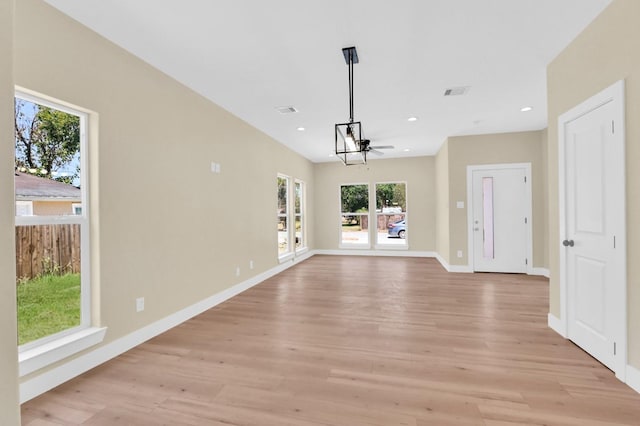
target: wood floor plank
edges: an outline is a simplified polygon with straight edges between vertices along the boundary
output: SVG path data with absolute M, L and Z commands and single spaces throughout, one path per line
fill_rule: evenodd
M 481 426 L 534 425 L 639 425 L 640 396 L 615 378 L 613 373 L 547 327 L 548 279 L 512 274 L 448 274 L 436 260 L 423 258 L 315 256 L 307 260 L 22 406 L 23 425 L 194 425 L 325 426 L 329 425 L 376 426 L 477 425 Z

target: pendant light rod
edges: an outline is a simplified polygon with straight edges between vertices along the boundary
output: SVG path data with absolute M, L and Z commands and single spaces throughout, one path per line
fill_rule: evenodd
M 359 62 L 356 47 L 352 46 L 353 47 L 344 48 L 342 49 L 346 64 L 348 65 L 349 92 L 349 103 L 350 123 L 354 123 L 354 80 L 353 65 Z

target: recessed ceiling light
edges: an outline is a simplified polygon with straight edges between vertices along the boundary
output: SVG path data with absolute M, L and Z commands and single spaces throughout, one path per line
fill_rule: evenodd
M 533 110 L 533 107 L 529 106 L 528 106 L 521 108 L 520 112 L 528 112 Z
M 411 150 L 409 149 L 404 149 L 404 152 L 408 152 Z
M 303 127 L 298 127 L 297 130 L 303 132 L 301 131 L 305 131 L 305 128 Z
M 334 154 L 329 154 L 328 157 L 334 157 Z
M 414 122 L 418 120 L 418 118 L 414 116 L 412 116 L 407 119 L 410 122 Z

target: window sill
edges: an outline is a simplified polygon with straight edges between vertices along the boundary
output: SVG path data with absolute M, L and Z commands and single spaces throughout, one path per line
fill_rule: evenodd
M 339 244 L 339 248 L 342 249 L 347 249 L 364 250 L 368 250 L 372 247 L 368 244 Z
M 19 376 L 21 377 L 73 355 L 83 350 L 102 342 L 105 336 L 107 327 L 90 327 L 77 332 L 46 343 L 19 353 Z
M 393 244 L 395 245 L 389 244 L 377 244 L 379 245 L 375 245 L 375 249 L 378 250 L 408 250 L 408 244 Z

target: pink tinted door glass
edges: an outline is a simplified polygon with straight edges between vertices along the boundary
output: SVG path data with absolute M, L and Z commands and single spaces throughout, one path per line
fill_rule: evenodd
M 483 194 L 483 254 L 485 258 L 494 258 L 494 220 L 493 197 L 493 177 L 484 177 L 482 182 Z

